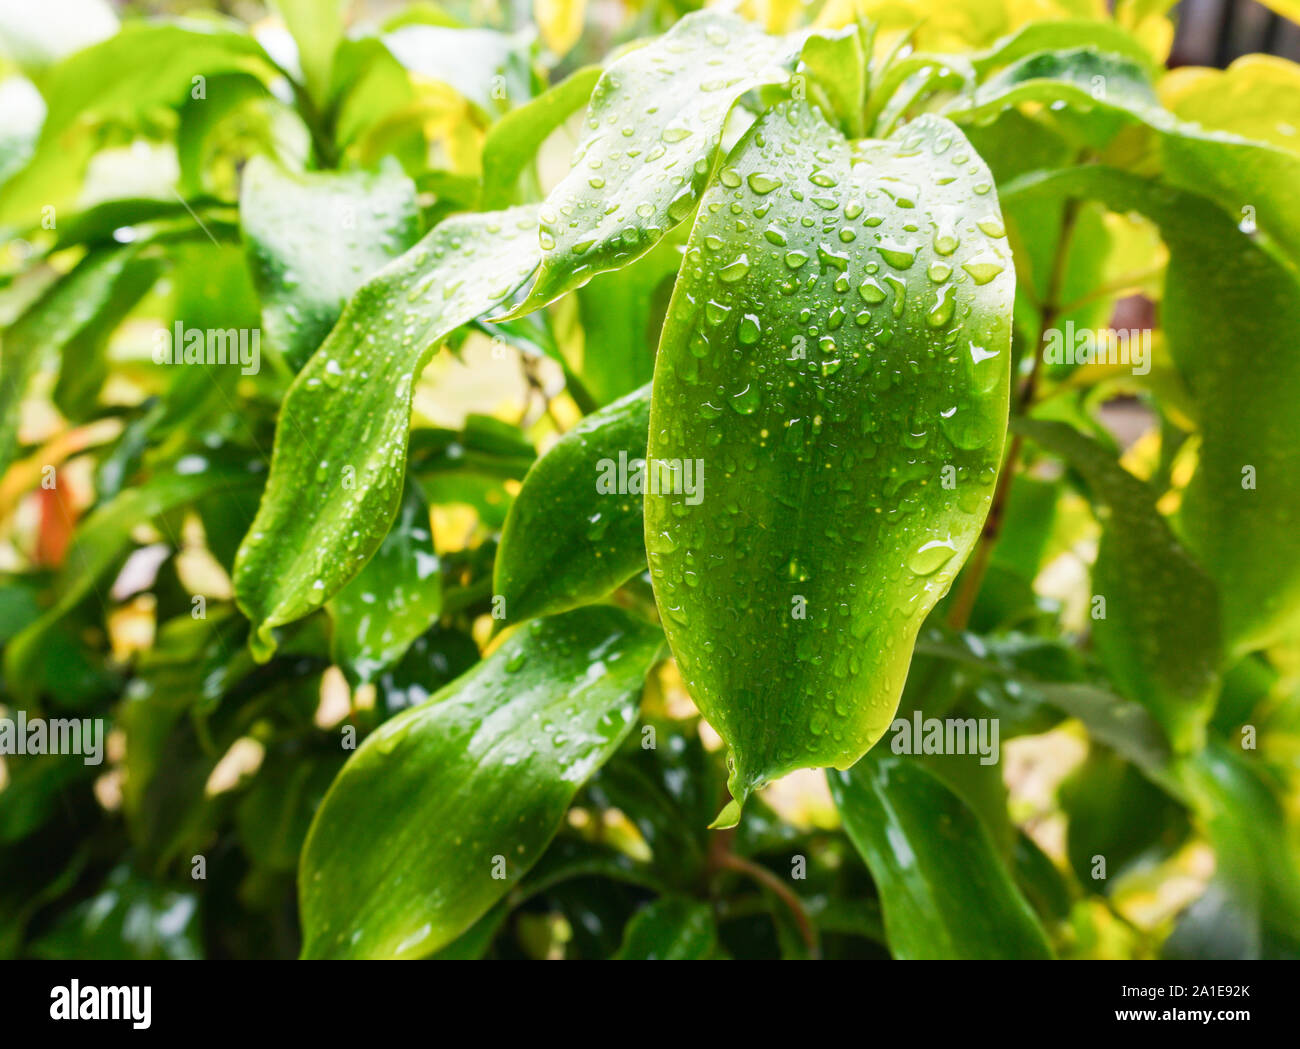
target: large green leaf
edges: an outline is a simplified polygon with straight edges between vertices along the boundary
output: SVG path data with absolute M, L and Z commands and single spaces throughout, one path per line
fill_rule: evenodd
M 1019 418 L 1014 427 L 1065 460 L 1082 474 L 1103 518 L 1103 533 L 1092 575 L 1093 595 L 1105 597 L 1105 614 L 1092 620 L 1092 636 L 1114 682 L 1124 694 L 1150 708 L 1180 751 L 1200 749 L 1217 690 L 1221 648 L 1217 591 L 1213 583 L 1179 543 L 1155 504 L 1160 495 L 1121 466 L 1111 453 L 1067 424 Z
M 490 908 L 536 862 L 555 833 L 576 790 L 611 755 L 633 725 L 643 680 L 661 645 L 660 631 L 611 607 L 591 607 L 536 622 L 507 638 L 498 650 L 424 704 L 383 724 L 347 763 L 320 807 L 305 844 L 299 876 L 306 957 L 418 957 L 450 943 Z
M 434 550 L 428 508 L 416 484 L 408 481 L 404 489 L 401 507 L 389 533 L 362 571 L 335 596 L 328 606 L 334 623 L 333 650 L 335 661 L 359 681 L 368 681 L 403 657 L 408 647 L 432 625 L 441 610 L 442 596 L 439 560 Z
M 739 145 L 704 200 L 669 310 L 656 367 L 649 444 L 649 460 L 703 468 L 703 500 L 689 494 L 684 468 L 646 498 L 646 544 L 657 601 L 685 681 L 703 713 L 732 748 L 730 821 L 754 787 L 801 766 L 850 766 L 886 731 L 896 709 L 919 624 L 947 589 L 977 538 L 991 498 L 1006 427 L 1013 273 L 989 173 L 956 128 L 941 118 L 923 117 L 889 140 L 850 144 L 807 106 L 792 102 L 767 113 Z
M 901 959 L 1042 959 L 1052 953 L 1043 929 L 997 854 L 987 831 L 968 807 L 937 778 L 913 759 L 872 752 L 849 772 L 828 772 L 831 790 L 849 836 L 867 863 L 880 896 L 888 944 L 894 956 Z
M 736 15 L 704 10 L 684 16 L 668 33 L 612 62 L 597 83 L 587 114 L 588 133 L 577 149 L 572 170 L 552 191 L 541 212 L 542 267 L 529 296 L 513 313 L 518 314 L 543 306 L 597 274 L 632 261 L 650 249 L 666 231 L 690 216 L 711 174 L 727 117 L 736 99 L 759 85 L 785 82 L 807 34 L 773 37 Z
M 650 389 L 648 385 L 583 420 L 559 440 L 529 471 L 507 517 L 496 561 L 494 584 L 496 593 L 504 597 L 507 621 L 514 622 L 560 611 L 598 599 L 644 568 L 645 558 L 642 492 L 635 479 L 644 476 L 645 445 L 650 413 Z
M 1230 661 L 1287 636 L 1300 622 L 1300 465 L 1300 359 L 1293 351 L 1294 333 L 1300 329 L 1300 284 L 1289 268 L 1259 242 L 1239 230 L 1233 219 L 1207 200 L 1116 171 L 1092 166 L 1022 179 L 1005 190 L 1008 197 L 1043 195 L 1095 198 L 1117 212 L 1138 210 L 1158 224 L 1170 253 L 1162 311 L 1170 351 L 1193 400 L 1201 442 L 1196 468 L 1175 521 L 1190 550 L 1218 586 L 1225 653 Z M 1243 367 L 1240 347 L 1250 347 L 1248 364 Z
M 451 332 L 503 300 L 536 266 L 536 208 L 523 207 L 506 211 L 451 217 L 413 248 L 378 273 L 355 294 L 334 329 L 294 382 L 282 406 L 267 489 L 254 524 L 239 551 L 235 573 L 236 598 L 255 626 L 254 649 L 264 657 L 274 649 L 273 628 L 311 613 L 355 575 L 383 541 L 399 503 L 404 478 L 412 395 L 417 377 L 438 346 Z
M 269 346 L 281 354 L 294 372 L 301 368 L 333 327 L 349 297 L 376 271 L 412 246 L 420 233 L 414 184 L 392 163 L 377 173 L 291 173 L 266 157 L 256 157 L 243 170 L 240 206 L 241 225 L 263 306 L 263 321 Z

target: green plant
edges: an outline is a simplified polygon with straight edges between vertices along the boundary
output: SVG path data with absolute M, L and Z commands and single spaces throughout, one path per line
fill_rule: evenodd
M 1296 735 L 1300 728 L 1300 230 L 1300 71 L 1258 55 L 1225 70 L 1162 71 L 1171 26 L 1159 4 L 1118 3 L 1114 16 L 1027 21 L 1013 4 L 838 4 L 745 14 L 642 6 L 620 28 L 582 31 L 581 5 L 541 4 L 544 42 L 419 4 L 382 26 L 345 25 L 341 4 L 281 3 L 282 29 L 211 18 L 110 22 L 97 39 L 5 16 L 0 222 L 12 238 L 0 301 L 0 519 L 9 569 L 0 581 L 5 719 L 0 720 L 0 954 L 64 957 L 763 957 L 1295 956 L 1300 950 Z M 1048 786 L 999 761 L 1003 743 Z M 61 748 L 23 732 L 69 729 Z

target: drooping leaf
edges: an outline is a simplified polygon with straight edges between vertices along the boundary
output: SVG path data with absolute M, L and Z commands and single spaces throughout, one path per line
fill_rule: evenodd
M 492 126 L 484 142 L 483 151 L 483 181 L 480 205 L 484 209 L 503 208 L 515 202 L 514 193 L 521 174 L 549 135 L 587 102 L 601 74 L 598 66 L 588 66 L 574 72 L 560 83 L 536 98 L 505 115 Z
M 433 545 L 428 509 L 417 485 L 407 481 L 401 505 L 391 529 L 370 561 L 332 600 L 328 606 L 334 625 L 332 649 L 336 663 L 346 669 L 357 681 L 366 682 L 401 659 L 412 643 L 429 629 L 441 610 L 442 598 L 440 567 Z
M 573 169 L 550 194 L 541 212 L 542 268 L 527 298 L 511 314 L 516 315 L 539 308 L 601 272 L 621 266 L 645 253 L 669 230 L 691 214 L 713 169 L 725 122 L 737 98 L 759 85 L 784 82 L 807 34 L 772 37 L 735 15 L 703 10 L 683 17 L 668 33 L 610 63 L 597 84 L 587 114 L 588 133 L 576 151 Z
M 763 117 L 739 145 L 704 201 L 673 297 L 656 367 L 649 444 L 651 463 L 677 464 L 676 479 L 646 498 L 646 546 L 659 609 L 685 681 L 698 706 L 731 747 L 733 804 L 723 815 L 732 822 L 755 786 L 800 767 L 851 765 L 881 736 L 893 718 L 920 623 L 948 588 L 977 537 L 990 501 L 1005 432 L 1013 276 L 990 177 L 956 128 L 938 117 L 921 118 L 889 140 L 850 144 L 804 104 L 782 104 Z M 688 494 L 686 468 L 703 465 L 703 499 Z
M 890 951 L 898 959 L 1043 959 L 1052 953 L 1041 925 L 995 851 L 987 831 L 974 814 L 938 778 L 910 758 L 872 752 L 848 772 L 827 771 L 828 780 L 849 837 L 867 863 L 880 896 Z
M 1300 516 L 1300 415 L 1300 358 L 1289 349 L 1300 322 L 1300 284 L 1288 266 L 1238 227 L 1233 218 L 1202 197 L 1163 188 L 1138 177 L 1095 166 L 1027 178 L 1007 189 L 1012 196 L 1076 196 L 1101 200 L 1113 211 L 1138 210 L 1157 223 L 1170 253 L 1162 310 L 1169 349 L 1192 398 L 1201 440 L 1196 469 L 1175 519 L 1182 539 L 1219 588 L 1224 654 L 1230 662 L 1287 635 L 1300 620 Z M 1236 348 L 1251 346 L 1249 367 L 1241 367 Z
M 616 957 L 622 960 L 661 960 L 672 961 L 699 960 L 709 957 L 717 947 L 715 920 L 709 904 L 683 897 L 664 897 L 648 905 L 636 914 L 625 929 L 623 942 Z
M 645 567 L 642 502 L 645 448 L 650 412 L 650 390 L 648 385 L 583 420 L 564 435 L 530 471 L 508 514 L 495 565 L 494 591 L 505 598 L 506 620 L 515 622 L 568 609 L 600 598 Z
M 274 649 L 273 629 L 315 611 L 357 573 L 381 543 L 398 508 L 403 483 L 413 388 L 420 373 L 444 337 L 504 299 L 536 266 L 535 207 L 452 217 L 366 283 L 352 298 L 334 329 L 294 382 L 282 406 L 267 489 L 255 521 L 240 550 L 235 569 L 236 597 L 255 627 L 254 647 L 262 656 Z
M 305 957 L 419 957 L 447 945 L 485 913 L 537 860 L 556 831 L 576 790 L 613 752 L 633 725 L 644 676 L 661 646 L 660 631 L 609 607 L 593 607 L 538 621 L 505 640 L 499 649 L 426 703 L 385 723 L 365 742 L 340 773 L 315 818 L 304 849 L 300 878 Z
M 394 165 L 386 165 L 379 173 L 291 173 L 265 157 L 256 157 L 243 170 L 240 206 L 241 225 L 263 307 L 263 322 L 269 346 L 281 353 L 292 370 L 299 370 L 333 327 L 349 297 L 377 270 L 410 248 L 419 235 L 415 185 Z
M 1161 723 L 1178 751 L 1197 750 L 1202 744 L 1219 682 L 1220 638 L 1217 590 L 1212 582 L 1176 539 L 1165 518 L 1155 508 L 1159 495 L 1125 469 L 1105 448 L 1067 424 L 1020 418 L 1012 425 L 1042 446 L 1063 458 L 1083 475 L 1103 515 L 1103 533 L 1092 575 L 1093 596 L 1105 598 L 1104 614 L 1091 620 L 1092 636 L 1115 684 L 1130 698 L 1148 707 Z

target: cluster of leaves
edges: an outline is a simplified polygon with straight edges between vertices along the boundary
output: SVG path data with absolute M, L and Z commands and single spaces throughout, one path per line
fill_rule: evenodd
M 211 17 L 126 22 L 89 0 L 57 5 L 71 20 L 4 15 L 0 221 L 11 241 L 0 298 L 0 516 L 9 568 L 0 581 L 5 716 L 99 718 L 110 727 L 104 766 L 75 755 L 5 756 L 0 787 L 0 954 L 57 957 L 825 957 L 1274 956 L 1300 952 L 1300 869 L 1295 811 L 1300 697 L 1300 261 L 1300 68 L 1257 56 L 1223 70 L 1162 71 L 1172 29 L 1161 2 L 1029 21 L 1015 2 L 861 4 L 769 5 L 741 14 L 644 6 L 617 29 L 584 27 L 581 3 L 538 3 L 541 33 L 476 27 L 423 3 L 382 25 L 343 25 L 343 4 L 280 1 L 278 22 L 250 27 Z M 894 754 L 886 735 L 894 716 L 995 720 L 1019 771 L 961 754 Z M 1052 339 L 1154 303 L 1149 364 L 1048 361 Z M 157 332 L 259 333 L 257 366 L 159 358 Z M 496 383 L 519 372 L 523 415 L 438 411 L 461 395 L 447 358 Z M 603 490 L 604 464 L 644 459 L 699 466 L 703 493 L 671 484 Z M 1116 404 L 1143 425 L 1135 443 L 1115 439 Z M 576 141 L 571 167 L 554 178 L 547 157 Z

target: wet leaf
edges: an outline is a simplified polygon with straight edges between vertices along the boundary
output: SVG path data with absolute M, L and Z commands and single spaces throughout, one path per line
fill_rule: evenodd
M 367 682 L 400 660 L 412 643 L 437 620 L 442 604 L 440 564 L 433 546 L 429 510 L 416 484 L 407 481 L 402 502 L 391 529 L 370 561 L 332 600 L 328 607 L 334 624 L 332 650 L 335 661 L 356 681 Z
M 264 658 L 274 649 L 274 628 L 313 612 L 354 577 L 383 541 L 398 507 L 404 479 L 412 393 L 421 370 L 447 335 L 505 298 L 536 266 L 534 207 L 450 218 L 360 288 L 323 344 L 299 374 L 282 405 L 268 486 L 257 516 L 235 562 L 236 599 L 255 626 L 254 649 Z
M 850 144 L 804 104 L 781 104 L 761 119 L 737 148 L 703 203 L 669 310 L 655 373 L 649 459 L 678 465 L 646 500 L 646 546 L 658 605 L 685 682 L 700 709 L 731 747 L 733 803 L 720 819 L 731 823 L 755 786 L 800 767 L 851 765 L 884 733 L 895 713 L 919 624 L 949 586 L 979 534 L 990 500 L 1005 435 L 1013 275 L 990 176 L 957 129 L 941 118 L 923 117 L 889 140 Z M 686 491 L 687 465 L 703 477 L 702 501 Z
M 709 957 L 717 947 L 716 927 L 712 911 L 708 904 L 682 897 L 664 897 L 648 905 L 636 914 L 625 929 L 623 942 L 616 957 L 622 960 L 665 960 L 670 961 L 699 960 Z
M 263 324 L 269 347 L 282 355 L 292 371 L 297 371 L 317 349 L 356 290 L 379 269 L 412 246 L 419 234 L 415 186 L 395 165 L 385 165 L 381 172 L 325 172 L 291 173 L 265 157 L 256 157 L 243 169 L 239 218 L 262 303 Z
M 494 590 L 505 599 L 506 621 L 515 622 L 564 610 L 599 599 L 645 567 L 642 490 L 636 478 L 644 479 L 645 444 L 650 412 L 650 389 L 648 385 L 584 419 L 557 442 L 529 471 L 507 517 L 495 565 Z
M 987 831 L 972 812 L 939 779 L 911 759 L 872 752 L 849 772 L 827 772 L 831 789 L 849 836 L 869 867 L 879 893 L 890 951 L 898 959 L 1041 959 L 1051 957 L 1051 949 L 1041 925 L 997 855 Z
M 305 957 L 419 957 L 450 943 L 485 913 L 541 856 L 578 788 L 614 752 L 634 723 L 643 680 L 661 645 L 660 631 L 610 607 L 593 607 L 538 621 L 507 638 L 493 654 L 422 705 L 387 722 L 368 738 L 338 776 L 311 826 L 299 871 Z
M 597 274 L 624 265 L 645 253 L 668 231 L 690 215 L 713 169 L 725 121 L 736 99 L 756 86 L 786 81 L 806 34 L 772 37 L 735 15 L 707 10 L 686 15 L 666 34 L 610 63 L 597 84 L 587 113 L 587 135 L 576 150 L 573 169 L 551 193 L 541 211 L 542 268 L 527 298 L 511 315 L 519 315 L 547 304 Z

